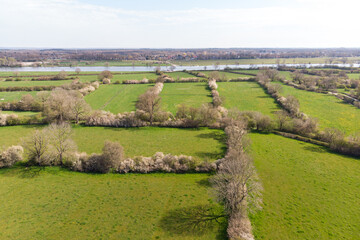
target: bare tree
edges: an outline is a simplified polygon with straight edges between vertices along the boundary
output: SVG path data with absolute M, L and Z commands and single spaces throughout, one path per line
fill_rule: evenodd
M 154 90 L 150 90 L 145 93 L 141 95 L 140 96 L 138 101 L 136 105 L 137 109 L 145 111 L 149 116 L 150 125 L 152 125 L 154 120 L 154 115 L 158 112 L 160 111 L 161 103 L 161 98 Z
M 102 80 L 106 78 L 108 79 L 112 79 L 113 76 L 111 72 L 107 70 L 102 71 L 98 76 L 98 79 L 102 81 Z
M 76 68 L 75 71 L 78 75 L 80 74 L 81 70 L 80 68 Z
M 62 123 L 58 124 L 53 123 L 46 129 L 46 133 L 48 134 L 51 145 L 54 147 L 55 153 L 55 157 L 57 161 L 58 164 L 63 165 L 63 161 L 65 156 L 67 153 L 75 151 L 77 147 L 73 140 L 71 138 L 72 132 L 71 127 L 70 125 L 66 123 Z
M 72 103 L 70 107 L 74 117 L 76 125 L 77 124 L 78 124 L 80 119 L 92 110 L 89 104 L 81 97 L 76 97 Z
M 39 104 L 41 105 L 42 112 L 43 110 L 44 112 L 45 104 L 50 95 L 50 92 L 46 91 L 41 91 L 37 93 L 36 96 L 36 101 L 40 103 Z
M 289 112 L 287 112 L 283 110 L 275 112 L 276 118 L 277 116 L 277 120 L 278 126 L 280 131 L 285 129 L 286 123 L 288 123 L 291 119 L 288 113 Z
M 36 130 L 33 134 L 26 139 L 25 140 L 23 145 L 24 145 L 25 150 L 27 153 L 29 161 L 31 164 L 42 165 L 46 163 L 46 154 L 49 148 L 49 139 L 47 133 L 43 130 Z

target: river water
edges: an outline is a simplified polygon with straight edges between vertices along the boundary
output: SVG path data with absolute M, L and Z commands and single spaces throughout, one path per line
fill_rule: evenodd
M 70 72 L 74 72 L 76 68 L 80 68 L 82 72 L 99 72 L 105 70 L 123 72 L 132 72 L 155 71 L 156 66 L 152 67 L 140 66 L 111 66 L 107 67 L 103 66 L 85 66 L 81 67 L 0 67 L 0 72 L 26 72 L 58 72 L 63 70 Z M 228 67 L 230 68 L 243 69 L 255 68 L 268 67 L 277 67 L 277 64 L 258 64 L 254 65 L 222 65 L 214 66 L 216 65 L 200 66 L 176 66 L 172 71 L 195 70 L 222 70 Z M 283 64 L 280 66 L 297 67 L 307 67 L 305 68 L 314 67 L 322 67 L 326 64 Z M 360 67 L 360 64 L 331 64 L 331 66 L 346 67 Z M 160 66 L 162 71 L 172 70 L 170 66 Z

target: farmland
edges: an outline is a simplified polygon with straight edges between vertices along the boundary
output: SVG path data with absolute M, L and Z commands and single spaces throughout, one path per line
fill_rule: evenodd
M 295 96 L 299 100 L 300 106 L 300 110 L 310 116 L 318 119 L 321 128 L 325 128 L 334 127 L 340 129 L 348 134 L 352 134 L 356 132 L 360 131 L 360 126 L 358 122 L 360 118 L 360 112 L 357 108 L 338 99 L 333 96 L 324 94 L 306 91 L 293 88 L 289 86 L 283 85 L 283 90 L 282 95 L 286 96 L 291 95 Z
M 142 175 L 138 174 L 120 175 L 116 174 L 95 175 L 71 172 L 55 168 L 47 168 L 39 172 L 36 168 L 26 171 L 20 168 L 13 169 L 0 169 L 0 183 L 0 201 L 7 204 L 0 209 L 0 239 L 57 239 L 61 235 L 61 239 L 216 239 L 219 235 L 224 237 L 224 223 L 214 224 L 202 232 L 182 232 L 180 227 L 183 223 L 176 219 L 176 215 L 172 214 L 173 211 L 188 211 L 197 206 L 210 205 L 215 209 L 219 209 L 218 205 L 214 204 L 208 193 L 207 183 L 209 176 L 204 174 L 187 174 L 183 175 L 167 174 L 158 174 Z
M 225 102 L 224 106 L 229 109 L 233 108 L 237 108 L 242 111 L 257 111 L 267 115 L 272 116 L 273 112 L 280 110 L 274 99 L 267 95 L 261 87 L 255 82 L 245 82 L 218 82 L 218 90 L 221 96 L 225 98 Z
M 71 83 L 73 81 L 71 80 L 60 80 L 58 81 L 4 81 L 0 82 L 0 87 L 17 87 L 34 86 L 59 86 L 65 84 Z
M 16 91 L 12 92 L 0 92 L 0 97 L 1 101 L 6 102 L 17 100 L 19 100 L 23 97 L 22 96 L 29 94 L 33 96 L 35 96 L 37 92 L 35 91 L 25 92 L 27 91 Z
M 136 103 L 138 96 L 142 94 L 152 85 L 148 84 L 144 84 L 128 85 L 120 84 L 118 85 L 106 85 L 100 86 L 100 88 L 94 92 L 86 96 L 85 99 L 90 105 L 93 109 L 97 109 L 109 111 L 116 114 L 117 113 L 134 111 Z
M 165 84 L 164 88 L 160 95 L 162 99 L 162 104 L 164 109 L 171 112 L 171 113 L 175 114 L 179 105 L 184 104 L 189 106 L 198 107 L 205 103 L 209 103 L 212 101 L 210 91 L 206 88 L 208 88 L 206 83 L 169 83 Z
M 127 157 L 142 156 L 151 156 L 157 152 L 170 153 L 176 155 L 182 154 L 192 156 L 199 160 L 206 159 L 213 161 L 223 157 L 225 149 L 224 139 L 225 137 L 223 132 L 219 130 L 203 129 L 199 130 L 195 129 L 156 128 L 146 127 L 148 128 L 115 128 L 93 127 L 73 127 L 73 138 L 77 144 L 80 152 L 88 152 L 86 153 L 100 152 L 106 140 L 119 142 L 124 148 L 125 153 Z M 0 127 L 0 136 L 8 136 L 5 138 L 0 138 L 0 147 L 7 147 L 13 145 L 20 144 L 23 138 L 30 135 L 34 130 L 40 128 L 35 126 L 13 126 L 9 127 Z
M 245 75 L 233 73 L 223 71 L 219 71 L 218 74 L 219 72 L 220 77 L 226 80 L 229 80 L 241 78 L 249 78 L 249 76 L 247 75 Z M 208 77 L 212 72 L 216 72 L 218 71 L 204 71 L 200 72 L 202 73 Z
M 251 217 L 256 239 L 360 239 L 360 217 L 359 213 L 360 205 L 358 198 L 360 191 L 360 163 L 358 159 L 343 156 L 328 152 L 325 148 L 273 135 L 251 134 L 252 150 L 258 172 L 263 183 L 264 191 L 263 201 L 264 209 Z

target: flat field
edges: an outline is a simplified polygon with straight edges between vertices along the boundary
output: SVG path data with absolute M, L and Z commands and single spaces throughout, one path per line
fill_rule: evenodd
M 205 103 L 211 103 L 212 99 L 210 91 L 208 90 L 207 83 L 165 83 L 163 90 L 160 95 L 162 99 L 162 105 L 165 110 L 171 112 L 175 114 L 177 110 L 177 105 L 184 104 L 189 106 L 198 107 Z
M 128 157 L 141 156 L 151 156 L 157 152 L 170 153 L 176 155 L 182 154 L 192 156 L 198 160 L 202 160 L 207 159 L 213 161 L 223 157 L 226 149 L 224 141 L 225 136 L 223 131 L 219 130 L 203 128 L 199 129 L 156 128 L 158 127 L 132 128 L 87 127 L 73 126 L 73 139 L 77 144 L 80 152 L 94 153 L 95 152 L 100 153 L 105 141 L 107 140 L 119 142 L 124 148 L 125 155 Z M 36 129 L 41 128 L 36 126 L 11 126 L 0 128 L 0 136 L 6 136 L 0 138 L 0 147 L 7 147 L 13 145 L 21 144 L 21 139 L 31 134 Z
M 60 80 L 56 81 L 1 81 L 0 83 L 0 87 L 14 87 L 31 86 L 59 86 L 65 84 L 71 83 L 74 80 Z
M 252 148 L 256 168 L 264 187 L 263 198 L 264 205 L 262 210 L 251 217 L 255 239 L 290 239 L 294 240 L 313 239 L 322 240 L 335 239 L 360 239 L 360 160 L 328 152 L 325 148 L 275 135 L 251 134 Z
M 224 106 L 229 109 L 233 108 L 237 108 L 241 111 L 257 111 L 272 117 L 273 112 L 280 110 L 280 108 L 275 101 L 275 100 L 265 93 L 263 89 L 255 82 L 245 82 L 221 82 L 217 83 L 220 96 L 225 98 L 225 102 Z
M 293 95 L 298 99 L 300 103 L 300 110 L 310 116 L 318 119 L 321 128 L 325 128 L 334 127 L 339 129 L 343 131 L 348 134 L 352 134 L 356 132 L 360 131 L 360 110 L 352 105 L 344 103 L 343 101 L 333 96 L 329 95 L 301 90 L 285 85 L 283 85 L 283 89 L 282 96 Z
M 55 167 L 43 169 L 37 168 L 26 169 L 22 168 L 0 169 L 0 200 L 3 204 L 0 210 L 0 239 L 7 239 L 105 239 L 183 239 L 187 240 L 196 239 L 225 239 L 226 223 L 222 222 L 214 224 L 199 231 L 189 231 L 192 225 L 179 219 L 178 212 L 186 212 L 191 218 L 191 209 L 198 206 L 210 206 L 221 213 L 220 207 L 212 201 L 208 193 L 208 174 L 128 174 L 124 175 L 116 174 L 87 174 L 67 171 Z
M 117 113 L 134 111 L 136 110 L 135 106 L 139 96 L 145 92 L 149 87 L 154 85 L 148 84 L 112 84 L 110 85 L 102 85 L 95 91 L 85 97 L 85 99 L 90 105 L 93 109 L 97 109 L 109 111 L 116 114 Z
M 229 80 L 241 78 L 248 78 L 251 76 L 239 74 L 233 73 L 222 71 L 218 71 L 220 75 L 221 76 L 225 76 L 227 81 L 228 80 Z M 206 74 L 204 75 L 209 76 L 211 72 L 216 72 L 214 71 L 203 71 L 200 73 Z
M 35 95 L 39 92 L 35 91 L 28 91 L 30 92 L 24 91 L 16 91 L 12 92 L 0 92 L 0 101 L 3 102 L 7 102 L 12 101 L 19 100 L 23 97 L 22 96 L 29 94 L 33 96 L 37 96 Z

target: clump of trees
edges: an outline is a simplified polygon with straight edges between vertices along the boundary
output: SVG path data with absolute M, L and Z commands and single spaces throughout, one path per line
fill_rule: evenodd
M 110 81 L 113 77 L 113 74 L 109 71 L 107 70 L 105 70 L 101 72 L 98 76 L 98 80 L 103 81 L 105 80 L 103 79 L 109 79 Z
M 61 122 L 74 120 L 76 124 L 81 120 L 84 120 L 87 115 L 91 109 L 84 99 L 81 93 L 77 91 L 72 91 L 61 89 L 57 89 L 52 91 L 49 97 L 44 104 L 44 109 L 43 113 L 46 118 L 48 122 L 56 122 L 61 123 Z
M 71 127 L 68 123 L 64 123 L 56 124 L 54 123 L 41 130 L 37 130 L 30 136 L 26 138 L 23 145 L 29 161 L 28 162 L 29 165 L 46 166 L 52 166 L 56 165 L 63 166 L 70 162 L 74 155 L 77 149 L 75 142 L 71 139 L 72 133 Z

